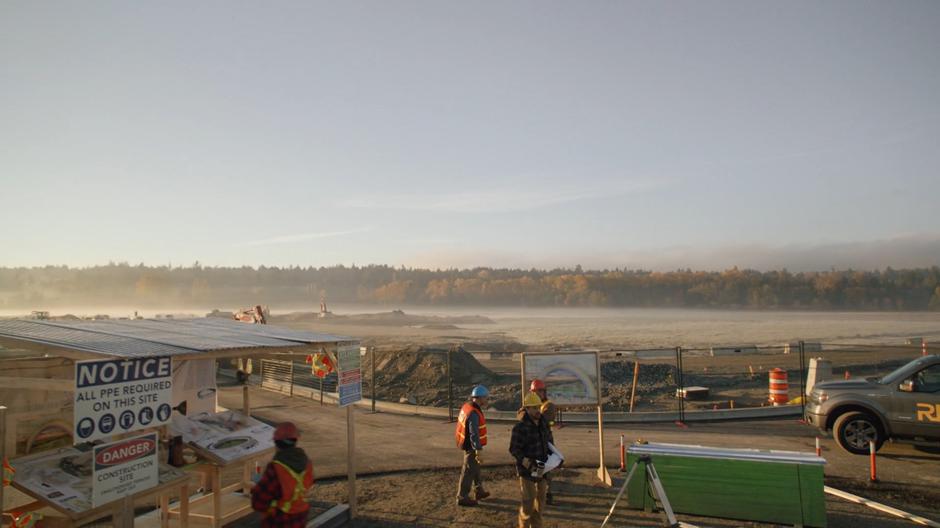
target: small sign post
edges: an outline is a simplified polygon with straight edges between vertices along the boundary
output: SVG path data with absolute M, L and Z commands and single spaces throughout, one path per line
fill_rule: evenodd
M 79 361 L 75 363 L 74 422 L 74 439 L 77 444 L 162 425 L 169 422 L 172 411 L 172 370 L 170 357 Z
M 356 486 L 355 430 L 354 423 L 353 404 L 362 399 L 362 391 L 361 360 L 359 342 L 345 345 L 340 345 L 337 349 L 339 406 L 346 407 L 347 431 L 347 460 L 349 505 L 350 519 L 355 518 L 357 509 Z
M 347 345 L 338 347 L 337 354 L 338 358 L 338 383 L 339 403 L 340 407 L 345 407 L 361 400 L 362 394 L 361 358 L 358 344 L 353 345 Z

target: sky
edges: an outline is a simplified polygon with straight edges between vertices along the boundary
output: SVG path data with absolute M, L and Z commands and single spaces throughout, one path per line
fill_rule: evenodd
M 560 267 L 672 269 L 785 268 L 793 270 L 930 266 L 940 264 L 940 52 L 940 2 L 587 1 L 161 2 L 6 0 L 0 7 L 0 266 L 131 264 L 312 266 L 383 264 L 423 267 Z

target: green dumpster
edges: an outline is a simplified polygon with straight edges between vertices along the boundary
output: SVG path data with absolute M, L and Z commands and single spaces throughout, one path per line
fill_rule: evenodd
M 640 455 L 648 455 L 659 476 L 669 502 L 676 513 L 811 527 L 826 528 L 826 518 L 823 475 L 824 459 L 813 454 L 785 451 L 772 451 L 649 443 L 632 445 L 628 448 L 627 465 L 628 470 Z M 644 464 L 639 464 L 627 490 L 628 507 L 650 511 L 654 506 Z

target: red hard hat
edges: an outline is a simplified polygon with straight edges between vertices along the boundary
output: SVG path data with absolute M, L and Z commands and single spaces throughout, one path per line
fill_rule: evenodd
M 544 390 L 546 386 L 545 385 L 541 380 L 536 378 L 532 380 L 530 387 L 530 391 Z
M 291 440 L 295 440 L 299 438 L 299 432 L 295 424 L 291 422 L 283 422 L 278 424 L 274 432 L 273 439 L 276 441 Z

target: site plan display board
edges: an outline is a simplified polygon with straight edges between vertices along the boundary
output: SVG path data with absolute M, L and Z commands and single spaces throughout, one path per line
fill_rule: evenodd
M 97 507 L 157 486 L 159 482 L 157 437 L 155 432 L 106 444 L 94 446 L 92 478 L 92 505 Z
M 362 392 L 361 357 L 359 344 L 358 343 L 350 345 L 342 345 L 337 348 L 338 372 L 338 384 L 339 404 L 341 408 L 362 400 Z
M 597 352 L 552 352 L 550 353 L 523 353 L 522 361 L 523 388 L 527 391 L 532 379 L 539 379 L 546 383 L 547 397 L 558 406 L 574 406 L 597 405 L 600 400 L 599 367 Z
M 182 435 L 184 441 L 193 446 L 200 454 L 220 464 L 225 465 L 247 457 L 259 454 L 274 448 L 273 427 L 241 413 L 229 410 L 224 412 L 212 414 L 202 413 L 192 416 L 174 415 L 170 427 L 174 434 Z
M 74 404 L 74 440 L 76 444 L 162 425 L 168 423 L 172 410 L 172 373 L 170 356 L 146 358 L 76 361 Z
M 93 509 L 93 447 L 88 444 L 80 447 L 69 447 L 47 451 L 15 459 L 10 462 L 16 471 L 13 486 L 31 496 L 48 504 L 71 518 L 77 518 Z M 188 481 L 188 476 L 180 470 L 164 464 L 158 464 L 158 481 L 161 486 L 174 482 L 182 483 Z M 136 494 L 140 490 L 134 490 L 131 494 Z

